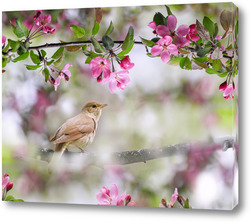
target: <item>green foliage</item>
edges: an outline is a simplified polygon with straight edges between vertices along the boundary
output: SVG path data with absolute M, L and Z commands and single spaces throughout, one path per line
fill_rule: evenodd
M 206 16 L 203 18 L 203 24 L 205 28 L 209 31 L 210 36 L 214 36 L 215 30 L 215 26 L 213 22 Z
M 92 35 L 96 35 L 98 33 L 99 29 L 99 24 L 96 20 L 95 22 L 92 30 Z
M 168 15 L 172 15 L 173 14 L 169 7 L 166 5 L 165 5 Z
M 20 46 L 20 42 L 19 41 L 15 41 L 10 39 L 8 39 L 8 42 L 12 50 L 10 51 L 15 52 L 18 50 Z
M 39 55 L 37 55 L 33 52 L 35 51 L 30 51 L 30 57 L 33 63 L 36 64 L 40 64 L 41 60 L 40 61 Z
M 74 36 L 78 38 L 82 38 L 85 34 L 85 30 L 84 29 L 80 27 L 75 25 L 71 25 L 70 27 L 73 32 Z
M 51 58 L 56 59 L 58 59 L 63 56 L 64 48 L 65 47 L 60 47 L 52 56 Z
M 190 60 L 188 57 L 183 57 L 180 61 L 180 63 L 179 64 L 182 69 L 188 69 L 188 70 L 192 69 L 191 65 L 191 61 Z
M 140 38 L 141 40 L 144 45 L 150 47 L 152 47 L 157 44 L 154 42 L 155 41 L 145 39 L 141 37 Z
M 183 209 L 184 208 L 190 208 L 189 204 L 189 200 L 188 197 L 185 201 Z
M 122 48 L 123 52 L 124 51 L 134 43 L 134 30 L 132 26 L 130 26 L 127 34 L 121 48 Z
M 15 27 L 11 22 L 11 25 L 13 29 L 14 34 L 19 38 L 26 37 L 28 36 L 29 32 L 29 31 L 26 26 L 24 26 L 22 22 L 21 23 L 20 19 L 16 18 L 18 19 L 15 19 L 16 25 Z
M 208 53 L 211 51 L 211 47 L 207 47 L 203 48 L 199 50 L 198 49 L 197 56 L 202 57 L 203 57 Z
M 165 21 L 167 21 L 165 17 L 159 12 L 155 13 L 155 14 L 153 18 L 153 20 L 156 24 L 156 26 L 161 25 L 166 25 L 167 22 Z
M 197 32 L 202 39 L 208 41 L 210 40 L 210 36 L 208 31 L 197 19 L 196 22 L 196 28 Z
M 5 200 L 5 201 L 9 201 L 20 202 L 25 202 L 21 199 L 15 199 L 14 196 L 10 195 L 8 195 Z
M 97 40 L 93 37 L 91 37 L 91 41 L 93 45 L 95 50 L 97 53 L 101 53 L 105 52 L 105 50 Z
M 41 67 L 43 65 L 26 65 L 27 70 L 35 70 Z
M 45 82 L 47 82 L 50 74 L 49 75 L 49 71 L 48 68 L 44 68 L 42 72 L 44 74 L 45 78 Z
M 110 50 L 114 47 L 114 43 L 112 39 L 108 36 L 104 35 L 102 38 L 102 40 L 103 44 L 106 49 L 106 50 Z
M 29 51 L 25 52 L 27 53 L 22 54 L 14 59 L 11 61 L 15 63 L 17 62 L 20 61 L 27 59 L 29 55 Z
M 113 32 L 114 28 L 112 21 L 111 21 L 109 26 L 105 34 L 106 36 L 107 34 L 107 36 Z

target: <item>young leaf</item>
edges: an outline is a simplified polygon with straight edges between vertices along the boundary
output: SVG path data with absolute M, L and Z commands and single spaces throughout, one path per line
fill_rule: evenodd
M 150 47 L 152 47 L 157 44 L 153 41 L 145 39 L 141 37 L 140 38 L 141 40 L 144 45 Z
M 222 74 L 220 73 L 215 70 L 211 68 L 207 68 L 206 71 L 208 74 Z
M 43 65 L 26 65 L 27 70 L 35 70 L 41 67 Z
M 95 14 L 96 20 L 99 24 L 101 22 L 103 13 L 101 8 L 95 8 Z
M 14 201 L 15 199 L 12 195 L 8 195 L 5 200 L 8 201 Z
M 113 40 L 109 37 L 105 35 L 102 37 L 102 41 L 104 46 L 107 50 L 111 50 L 114 46 L 114 44 Z
M 56 59 L 61 58 L 59 57 L 63 56 L 64 47 L 60 47 L 52 56 L 51 58 Z
M 85 30 L 84 29 L 80 27 L 75 25 L 71 25 L 70 27 L 73 32 L 73 34 L 76 36 L 74 37 L 81 38 L 85 35 Z
M 229 28 L 233 26 L 233 13 L 230 11 L 225 10 L 221 13 L 220 18 L 220 22 L 222 26 L 225 31 L 229 30 Z
M 210 40 L 210 36 L 208 31 L 197 19 L 196 22 L 196 29 L 198 34 L 202 39 L 207 41 Z
M 134 41 L 133 42 L 134 36 L 134 30 L 132 26 L 130 26 L 128 32 L 122 45 L 122 50 L 125 51 Z
M 106 36 L 107 34 L 107 36 L 113 32 L 114 28 L 112 21 L 111 21 L 109 26 L 105 34 Z
M 179 64 L 182 69 L 192 69 L 191 64 L 191 62 L 189 58 L 187 57 L 183 57 L 180 61 L 180 63 Z
M 92 30 L 92 35 L 96 35 L 98 33 L 99 29 L 99 24 L 96 20 L 95 22 Z
M 189 199 L 187 198 L 184 204 L 184 207 L 182 208 L 190 208 L 189 203 Z
M 213 36 L 215 31 L 215 26 L 213 22 L 206 16 L 205 16 L 203 20 L 203 24 L 205 28 L 209 31 L 210 36 Z
M 49 78 L 49 74 L 50 76 L 48 68 L 46 68 L 41 72 L 44 74 L 45 78 L 45 82 L 47 82 Z
M 218 71 L 221 70 L 222 66 L 221 60 L 220 59 L 217 59 L 213 60 L 212 66 L 213 68 L 214 69 Z
M 93 45 L 95 50 L 97 53 L 101 53 L 105 52 L 105 50 L 97 40 L 93 37 L 91 37 L 91 41 Z
M 170 9 L 166 4 L 165 6 L 167 10 L 168 14 L 168 15 L 172 15 L 173 14 Z
M 118 55 L 119 59 L 123 59 L 125 55 L 129 53 L 133 47 L 134 46 L 134 42 L 133 40 L 131 45 L 130 43 L 130 47 L 129 45 L 125 51 L 121 51 Z
M 15 63 L 17 62 L 20 61 L 27 59 L 29 55 L 29 51 L 25 52 L 27 53 L 22 54 L 14 59 L 11 61 Z
M 42 57 L 45 57 L 47 54 L 45 50 L 44 52 L 43 48 L 41 51 Z
M 23 24 L 18 18 L 14 20 L 16 21 L 16 27 L 12 25 L 13 29 L 13 30 L 15 34 L 18 38 L 27 37 L 29 33 L 29 31 L 27 27 L 23 25 Z
M 40 64 L 41 61 L 38 55 L 37 55 L 32 51 L 30 51 L 30 57 L 33 63 L 36 64 Z
M 155 14 L 153 18 L 153 20 L 156 24 L 156 26 L 161 25 L 166 25 L 166 18 L 159 12 L 155 13 Z
M 14 41 L 10 39 L 8 39 L 8 43 L 9 43 L 12 50 L 10 51 L 15 52 L 19 49 L 20 45 L 20 42 L 18 41 Z
M 212 50 L 211 49 L 210 47 L 206 47 L 208 48 L 204 48 L 200 49 L 197 53 L 197 56 L 202 57 L 203 57 Z

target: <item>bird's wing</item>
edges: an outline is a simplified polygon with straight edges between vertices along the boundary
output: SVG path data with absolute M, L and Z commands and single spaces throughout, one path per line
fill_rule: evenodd
M 78 139 L 85 135 L 86 134 L 93 132 L 95 129 L 95 123 L 93 119 L 89 117 L 84 116 L 84 118 L 80 115 L 77 116 L 72 118 L 67 121 L 59 128 L 55 134 L 50 140 L 50 141 L 54 141 L 54 144 L 56 144 L 73 141 Z

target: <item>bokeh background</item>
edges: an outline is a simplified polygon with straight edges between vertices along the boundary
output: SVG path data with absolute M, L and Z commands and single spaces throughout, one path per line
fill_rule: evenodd
M 23 64 L 33 64 L 29 59 L 23 62 L 9 63 L 2 77 L 3 108 L 2 113 L 2 142 L 3 174 L 7 172 L 14 183 L 12 195 L 25 201 L 40 202 L 91 204 L 98 204 L 96 196 L 101 187 L 116 183 L 121 193 L 125 191 L 132 196 L 132 200 L 139 206 L 158 207 L 162 197 L 170 201 L 175 187 L 178 187 L 180 195 L 189 198 L 191 207 L 201 209 L 230 209 L 238 202 L 238 172 L 236 152 L 231 149 L 224 151 L 220 150 L 210 153 L 202 152 L 196 156 L 191 153 L 153 160 L 143 163 L 124 165 L 108 165 L 109 153 L 146 148 L 156 149 L 167 145 L 198 141 L 205 142 L 224 136 L 235 136 L 237 131 L 237 119 L 236 100 L 225 100 L 218 88 L 219 84 L 225 80 L 216 76 L 206 74 L 204 70 L 189 71 L 183 70 L 179 67 L 165 64 L 158 58 L 151 58 L 146 55 L 145 47 L 136 44 L 129 55 L 135 66 L 129 73 L 131 81 L 125 90 L 111 95 L 107 86 L 98 84 L 92 76 L 89 67 L 85 62 L 86 56 L 81 52 L 65 53 L 64 63 L 70 63 L 74 66 L 70 68 L 72 75 L 69 82 L 62 82 L 57 91 L 54 91 L 54 87 L 44 82 L 44 77 L 37 71 L 28 71 Z M 94 99 L 109 105 L 103 111 L 94 142 L 85 150 L 97 154 L 108 162 L 104 165 L 87 164 L 79 158 L 63 162 L 60 172 L 51 175 L 47 173 L 46 162 L 42 161 L 41 149 L 53 149 L 53 144 L 49 144 L 48 137 L 67 119 L 79 113 L 83 104 Z M 152 30 L 146 25 L 152 21 L 155 11 L 167 15 L 165 6 L 140 7 L 103 8 L 103 17 L 97 37 L 101 38 L 112 19 L 115 29 L 111 36 L 117 40 L 123 40 L 130 25 L 134 27 L 136 40 L 140 41 L 139 36 L 149 39 L 153 37 Z M 94 9 L 72 9 L 68 10 L 53 10 L 43 11 L 52 15 L 52 24 L 56 29 L 56 33 L 33 40 L 33 45 L 62 41 L 76 41 L 69 27 L 73 24 L 84 27 L 87 33 L 90 33 L 94 23 Z M 204 15 L 219 23 L 219 14 L 225 9 L 232 9 L 232 4 L 225 4 L 176 5 L 170 6 L 178 21 L 177 25 L 195 23 L 196 19 L 202 21 Z M 7 38 L 16 39 L 8 22 L 16 17 L 21 19 L 27 27 L 32 23 L 35 11 L 21 11 L 17 12 L 3 12 L 3 33 Z M 52 55 L 56 49 L 46 49 L 47 54 Z

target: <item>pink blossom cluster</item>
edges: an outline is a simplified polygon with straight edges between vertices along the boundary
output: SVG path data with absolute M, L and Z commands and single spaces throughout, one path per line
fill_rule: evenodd
M 173 55 L 177 55 L 178 53 L 178 48 L 180 47 L 184 47 L 190 44 L 192 39 L 192 41 L 197 41 L 201 38 L 197 35 L 196 25 L 194 24 L 193 24 L 189 26 L 185 25 L 180 25 L 176 30 L 177 23 L 177 19 L 175 15 L 169 15 L 167 19 L 166 25 L 158 25 L 153 21 L 148 24 L 149 27 L 153 29 L 153 33 L 157 35 L 163 37 L 157 41 L 157 45 L 153 46 L 151 50 L 151 52 L 152 56 L 156 56 L 160 55 L 163 62 L 166 63 L 170 60 L 170 56 Z
M 135 202 L 133 201 L 131 201 L 131 196 L 126 194 L 126 192 L 122 193 L 124 194 L 119 195 L 119 191 L 117 185 L 114 183 L 110 185 L 110 189 L 109 189 L 106 187 L 102 187 L 98 193 L 97 193 L 96 197 L 100 205 L 108 205 L 127 206 L 136 206 Z
M 47 14 L 49 15 L 43 15 L 43 12 L 41 10 L 37 10 L 36 13 L 36 15 L 34 17 L 34 21 L 36 25 L 36 26 L 40 27 L 45 34 L 49 33 L 52 34 L 55 32 L 55 28 L 52 27 L 47 24 L 50 24 L 51 22 L 51 15 Z
M 178 194 L 178 190 L 179 189 L 175 188 L 174 193 L 172 195 L 171 201 L 169 202 L 167 202 L 164 198 L 162 199 L 160 204 L 159 207 L 166 208 L 173 208 L 173 207 L 177 200 L 179 195 Z
M 232 98 L 232 99 L 234 98 L 234 94 L 235 86 L 233 80 L 232 83 L 229 84 L 227 81 L 226 79 L 226 81 L 222 83 L 219 87 L 219 91 L 222 91 L 223 93 L 224 98 L 227 99 Z
M 118 71 L 114 70 L 113 64 L 111 68 L 111 63 L 109 59 L 105 59 L 100 56 L 98 56 L 90 61 L 89 66 L 92 71 L 92 73 L 93 77 L 97 78 L 97 82 L 104 84 L 108 82 L 109 89 L 111 93 L 115 93 L 117 88 L 124 90 L 129 82 L 130 82 L 130 79 L 128 75 L 129 74 L 128 70 L 132 69 L 134 67 L 134 63 L 132 63 L 129 57 L 125 56 L 120 62 L 120 68 L 123 70 Z M 111 70 L 112 67 L 112 72 Z
M 13 182 L 9 181 L 10 179 L 8 174 L 5 174 L 2 178 L 2 200 L 5 200 L 6 195 L 8 191 L 10 191 L 13 187 Z

